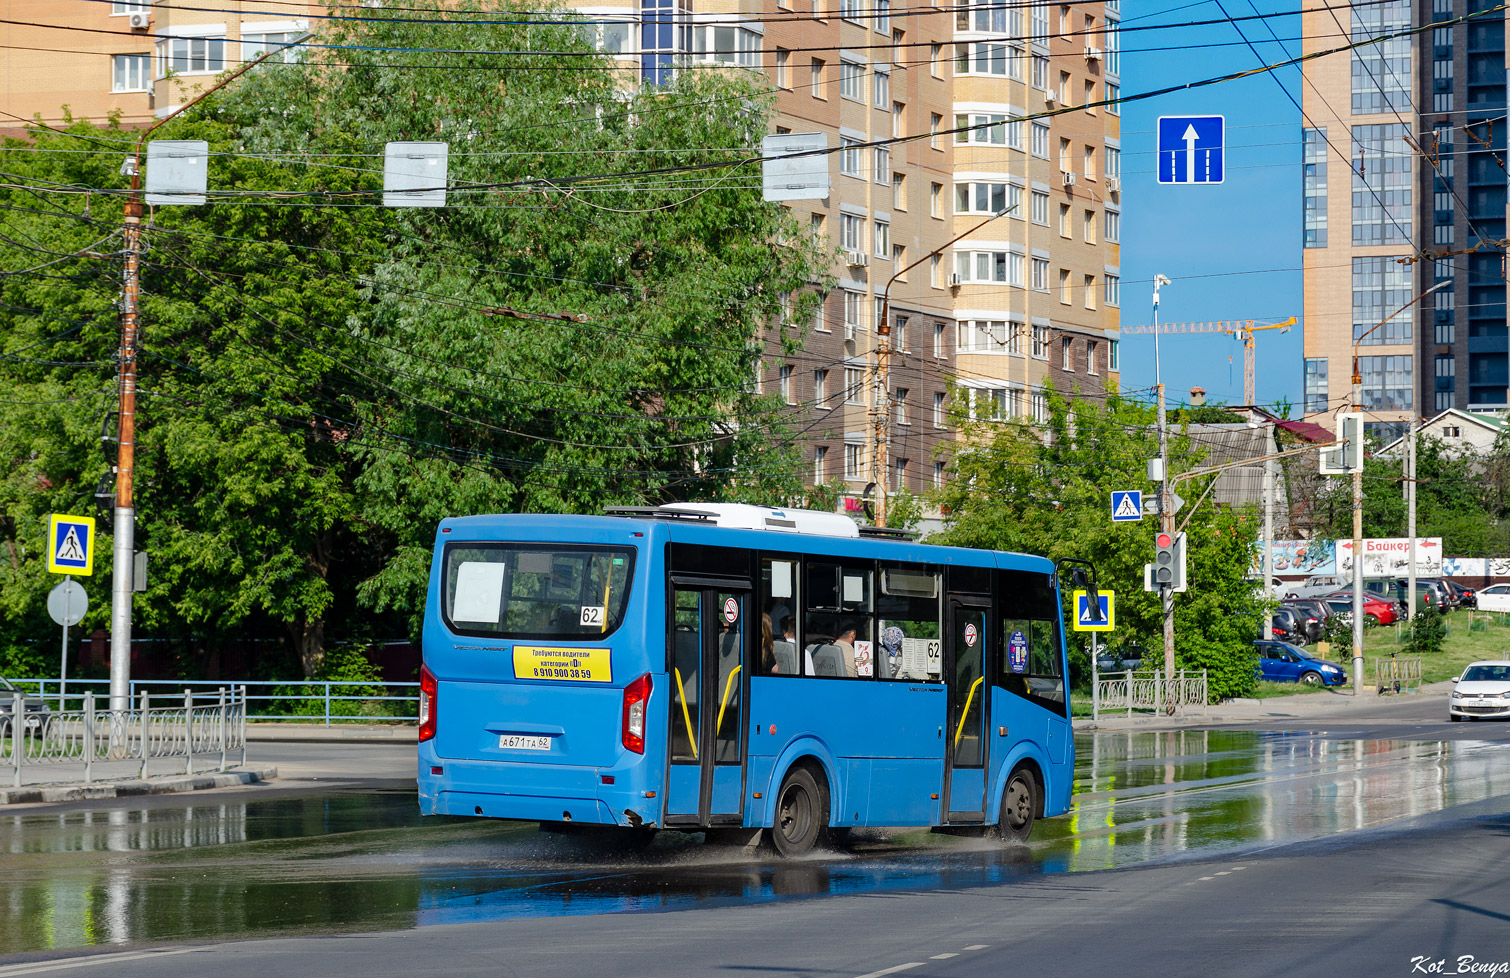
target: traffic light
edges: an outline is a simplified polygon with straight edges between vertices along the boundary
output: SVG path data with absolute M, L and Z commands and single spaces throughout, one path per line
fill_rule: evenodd
M 1154 591 L 1166 584 L 1174 591 L 1184 591 L 1186 587 L 1186 533 L 1175 534 L 1160 532 L 1156 536 L 1155 560 L 1151 566 L 1151 581 Z
M 1173 586 L 1175 582 L 1175 534 L 1160 531 L 1156 536 L 1155 556 L 1153 566 L 1153 582 L 1157 587 Z

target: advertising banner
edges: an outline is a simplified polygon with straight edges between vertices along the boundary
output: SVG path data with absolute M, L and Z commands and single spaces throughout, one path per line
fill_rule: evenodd
M 1362 556 L 1364 577 L 1407 575 L 1410 550 L 1408 538 L 1364 538 Z M 1441 575 L 1443 567 L 1443 551 L 1441 538 L 1417 538 L 1415 542 L 1416 574 L 1421 577 L 1436 577 Z M 1337 573 L 1345 575 L 1352 574 L 1353 558 L 1353 540 L 1336 540 L 1336 553 Z
M 1335 574 L 1336 546 L 1335 541 L 1328 539 L 1309 540 L 1281 540 L 1272 542 L 1273 572 L 1281 576 Z M 1255 554 L 1255 574 L 1262 576 L 1261 551 Z

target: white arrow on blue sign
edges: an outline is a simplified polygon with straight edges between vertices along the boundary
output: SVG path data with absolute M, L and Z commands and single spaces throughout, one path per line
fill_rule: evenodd
M 1224 177 L 1224 116 L 1162 116 L 1157 121 L 1158 183 L 1163 184 L 1221 184 Z
M 1141 490 L 1111 491 L 1111 508 L 1113 521 L 1133 521 L 1140 520 L 1143 515 L 1143 510 Z

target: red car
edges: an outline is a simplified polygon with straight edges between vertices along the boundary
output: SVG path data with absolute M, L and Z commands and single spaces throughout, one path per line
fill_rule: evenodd
M 1363 607 L 1366 625 L 1391 624 L 1397 620 L 1398 606 L 1365 592 L 1363 599 Z M 1334 614 L 1351 615 L 1353 604 L 1353 595 L 1351 591 L 1339 591 L 1331 594 L 1322 599 L 1332 608 Z

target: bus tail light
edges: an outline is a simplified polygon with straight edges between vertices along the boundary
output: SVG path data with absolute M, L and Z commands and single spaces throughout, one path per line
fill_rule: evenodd
M 422 742 L 433 739 L 436 734 L 438 707 L 438 684 L 436 678 L 427 667 L 422 665 L 420 676 L 420 694 L 418 740 Z
M 642 755 L 645 749 L 645 736 L 646 710 L 652 686 L 651 677 L 648 673 L 626 685 L 623 695 L 622 720 L 622 743 L 626 749 Z

